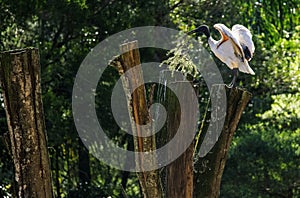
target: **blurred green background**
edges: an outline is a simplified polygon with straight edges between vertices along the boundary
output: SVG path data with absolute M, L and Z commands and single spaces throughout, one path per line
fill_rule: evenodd
M 43 102 L 44 106 L 55 197 L 141 197 L 139 184 L 135 174 L 117 170 L 102 163 L 89 154 L 80 141 L 73 121 L 71 105 L 73 83 L 79 66 L 88 52 L 100 42 L 114 33 L 133 27 L 149 25 L 169 27 L 186 32 L 204 23 L 211 27 L 216 23 L 222 23 L 230 27 L 237 23 L 246 26 L 252 33 L 256 49 L 253 60 L 249 63 L 257 75 L 240 74 L 238 85 L 245 88 L 253 94 L 252 99 L 244 113 L 233 141 L 223 177 L 220 197 L 263 197 L 300 197 L 300 74 L 299 65 L 300 61 L 299 44 L 300 31 L 299 20 L 299 0 L 218 0 L 214 1 L 202 0 L 150 0 L 146 1 L 130 0 L 119 1 L 111 0 L 0 0 L 0 51 L 4 51 L 31 46 L 39 48 L 41 58 Z M 113 87 L 118 78 L 118 73 L 110 67 L 103 75 L 97 91 L 104 93 L 107 97 L 97 99 L 97 112 L 101 125 L 109 136 L 127 149 L 132 149 L 132 141 L 116 124 L 111 113 L 110 104 L 110 95 Z M 4 141 L 0 141 L 0 197 L 11 197 L 14 191 L 13 162 Z M 142 62 L 163 61 L 166 56 L 162 51 L 145 50 L 141 52 Z M 2 95 L 0 95 L 0 137 L 8 131 L 6 121 Z M 230 82 L 230 70 L 215 58 L 225 82 Z M 215 39 L 219 38 L 219 33 L 212 29 L 212 35 Z

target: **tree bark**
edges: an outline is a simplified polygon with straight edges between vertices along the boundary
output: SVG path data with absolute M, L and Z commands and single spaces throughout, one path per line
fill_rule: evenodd
M 207 133 L 215 133 L 207 130 L 210 123 L 219 121 L 211 116 L 209 111 L 206 112 L 206 123 L 200 132 L 200 138 L 199 142 L 209 145 L 211 140 L 214 144 L 208 154 L 200 158 L 192 155 L 195 153 L 194 143 L 191 143 L 183 154 L 173 162 L 167 166 L 165 171 L 166 177 L 165 193 L 167 197 L 177 198 L 186 197 L 212 198 L 219 197 L 221 181 L 222 176 L 231 142 L 242 114 L 251 97 L 249 92 L 236 88 L 229 89 L 224 85 L 214 85 L 212 89 L 213 95 L 217 98 L 211 98 L 212 101 L 217 101 L 217 105 L 215 108 L 219 109 L 217 113 L 225 117 L 225 122 L 217 125 L 221 130 L 221 134 L 214 137 L 206 142 L 202 142 Z M 134 121 L 132 125 L 139 124 L 145 124 L 149 122 L 149 113 L 147 107 L 144 86 L 141 86 L 134 91 L 131 88 L 143 81 L 141 68 L 137 67 L 131 76 L 126 76 L 122 81 L 124 89 L 128 99 L 128 106 Z M 166 143 L 177 133 L 183 134 L 183 131 L 177 131 L 181 121 L 185 129 L 194 125 L 192 119 L 196 114 L 193 108 L 198 108 L 192 105 L 187 108 L 181 108 L 175 95 L 168 89 L 164 89 L 159 95 L 167 96 L 163 100 L 168 113 L 166 128 L 167 134 L 161 135 L 168 140 L 157 140 Z M 119 72 L 122 76 L 128 70 L 140 65 L 139 56 L 137 43 L 133 42 L 122 45 L 121 50 L 123 54 L 114 64 L 118 69 Z M 140 182 L 144 197 L 161 197 L 163 196 L 159 183 L 159 175 L 157 171 L 139 173 L 138 176 Z M 154 135 L 150 138 L 134 137 L 135 151 L 142 152 L 152 151 L 156 149 Z M 180 91 L 181 95 L 186 96 L 183 100 L 185 104 L 193 103 L 189 94 L 185 90 L 183 85 L 190 81 L 183 81 L 179 79 L 175 84 Z M 224 98 L 218 98 L 225 88 L 227 98 L 226 107 L 221 106 Z M 137 166 L 142 166 L 143 163 L 147 163 L 139 156 L 136 157 Z M 140 134 L 142 129 L 137 125 L 132 127 L 135 134 Z M 173 150 L 180 149 L 182 142 L 178 142 L 178 147 Z M 182 115 L 186 119 L 179 120 Z M 195 158 L 197 160 L 194 168 Z M 195 131 L 197 130 L 195 125 Z
M 131 123 L 134 136 L 134 148 L 135 152 L 155 152 L 156 148 L 155 135 L 148 137 L 142 137 L 141 134 L 152 134 L 152 126 L 147 127 L 141 127 L 141 125 L 145 125 L 150 123 L 150 115 L 147 104 L 146 97 L 146 92 L 144 84 L 137 41 L 126 43 L 120 46 L 120 50 L 122 54 L 117 61 L 112 64 L 117 67 L 120 75 L 123 75 L 122 82 L 124 90 L 127 100 L 128 109 L 133 122 Z M 146 198 L 158 198 L 162 196 L 160 185 L 159 176 L 159 170 L 149 171 L 143 171 L 144 164 L 155 164 L 157 159 L 153 159 L 150 161 L 146 161 L 142 155 L 136 154 L 136 166 L 140 168 L 141 172 L 138 173 L 139 182 L 142 189 L 143 195 Z M 125 74 L 129 70 L 133 71 L 129 75 Z
M 18 186 L 18 192 L 17 196 L 21 198 L 25 197 L 34 198 L 50 198 L 52 195 L 50 165 L 47 148 L 46 139 L 46 134 L 41 94 L 40 66 L 38 49 L 32 48 L 3 52 L 0 55 L 0 79 L 4 97 L 4 101 L 8 125 L 12 152 L 15 170 L 15 176 Z
M 193 104 L 198 103 L 197 98 L 191 96 L 191 90 L 186 89 L 187 85 L 192 86 L 191 82 L 186 80 L 180 75 L 176 75 L 176 72 L 172 73 L 171 71 L 163 71 L 162 77 L 166 79 L 161 79 L 164 85 L 168 87 L 171 87 L 176 90 L 177 93 L 182 96 L 181 103 L 186 104 L 182 107 L 177 98 L 181 96 L 177 96 L 169 89 L 165 89 L 166 93 L 165 94 L 166 97 L 162 101 L 164 104 L 168 113 L 167 116 L 167 123 L 165 131 L 167 135 L 167 142 L 169 141 L 178 133 L 182 138 L 176 143 L 178 146 L 172 149 L 168 155 L 172 155 L 175 151 L 177 153 L 181 149 L 185 141 L 181 140 L 183 139 L 187 132 L 192 131 L 192 132 L 196 131 L 197 127 L 197 123 L 193 122 L 197 119 L 197 106 Z M 178 158 L 166 167 L 166 184 L 165 191 L 166 197 L 179 198 L 193 198 L 193 169 L 194 171 L 193 162 L 194 146 L 194 142 L 192 142 L 188 145 L 184 145 L 188 148 Z M 178 129 L 181 124 L 183 130 Z
M 204 198 L 215 198 L 219 197 L 220 191 L 221 181 L 227 158 L 228 153 L 232 139 L 242 114 L 248 103 L 251 97 L 251 93 L 241 89 L 237 88 L 233 88 L 229 89 L 226 85 L 214 85 L 211 91 L 217 94 L 214 95 L 221 95 L 217 93 L 224 87 L 226 91 L 227 101 L 227 107 L 224 112 L 226 116 L 225 120 L 220 136 L 216 137 L 217 141 L 213 147 L 206 156 L 200 158 L 195 165 L 197 172 L 195 179 L 195 197 Z M 205 136 L 208 132 L 207 129 L 210 122 L 214 122 L 214 119 L 211 119 L 210 113 L 206 112 L 207 116 L 206 119 L 206 123 L 201 133 L 200 142 L 202 142 Z M 216 122 L 219 120 L 215 120 Z

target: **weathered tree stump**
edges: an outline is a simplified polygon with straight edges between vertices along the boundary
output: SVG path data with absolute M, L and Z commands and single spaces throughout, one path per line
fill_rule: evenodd
M 48 198 L 52 197 L 51 178 L 49 160 L 46 142 L 46 134 L 41 94 L 40 66 L 38 49 L 30 48 L 4 52 L 0 52 L 0 76 L 1 86 L 3 90 L 4 101 L 9 131 L 11 150 L 13 157 L 15 172 L 15 177 L 18 187 L 17 197 L 23 198 L 27 197 L 38 198 Z
M 166 96 L 163 101 L 167 111 L 167 123 L 165 132 L 167 135 L 167 142 L 173 139 L 178 132 L 181 137 L 176 143 L 176 147 L 172 148 L 168 155 L 172 155 L 174 153 L 183 152 L 179 150 L 184 147 L 187 148 L 178 158 L 166 167 L 166 183 L 165 192 L 167 197 L 182 198 L 180 197 L 189 198 L 193 198 L 193 180 L 194 170 L 193 163 L 194 145 L 194 141 L 188 142 L 183 140 L 189 135 L 193 136 L 197 129 L 198 105 L 196 94 L 191 82 L 183 78 L 183 74 L 176 76 L 177 72 L 166 71 L 162 71 L 162 81 L 166 81 L 164 85 L 177 91 L 175 95 L 171 89 L 165 89 L 165 93 L 161 94 Z
M 225 85 L 214 85 L 212 89 L 213 94 L 217 95 L 220 90 L 225 89 L 226 93 L 227 101 L 227 105 L 226 109 L 220 111 L 225 114 L 225 121 L 221 133 L 215 137 L 217 141 L 209 152 L 204 157 L 200 157 L 195 166 L 197 172 L 195 180 L 195 197 L 204 198 L 215 198 L 219 197 L 221 181 L 227 158 L 228 153 L 233 136 L 237 128 L 237 126 L 244 110 L 246 107 L 251 97 L 251 93 L 241 89 L 237 88 L 229 88 Z M 201 134 L 200 141 L 203 145 L 205 137 L 209 131 L 207 131 L 208 125 L 212 122 L 218 122 L 218 120 L 212 120 L 209 112 L 206 112 L 206 126 L 203 127 L 203 131 L 200 131 Z
M 136 158 L 136 166 L 140 168 L 142 171 L 138 173 L 139 181 L 142 189 L 143 195 L 146 198 L 161 197 L 162 195 L 159 177 L 159 170 L 147 171 L 143 171 L 143 167 L 148 164 L 156 164 L 156 158 L 147 161 L 143 156 L 143 154 L 137 154 L 140 153 L 151 152 L 155 152 L 156 148 L 155 136 L 152 132 L 153 128 L 150 124 L 148 128 L 144 126 L 150 123 L 150 116 L 146 98 L 146 92 L 144 84 L 137 41 L 132 42 L 126 43 L 120 46 L 120 49 L 122 54 L 119 60 L 115 60 L 113 64 L 117 69 L 120 75 L 123 75 L 122 82 L 127 101 L 128 109 L 130 113 L 131 118 L 132 131 L 134 135 L 134 149 L 137 153 Z M 153 134 L 152 136 L 146 137 L 142 137 L 142 134 Z M 131 72 L 128 74 L 125 73 L 130 70 Z
M 218 105 L 215 108 L 220 110 L 214 112 L 221 114 L 225 121 L 218 124 L 218 128 L 221 130 L 221 134 L 214 134 L 209 140 L 204 137 L 209 133 L 215 133 L 212 131 L 207 131 L 209 123 L 209 121 L 217 123 L 218 119 L 211 119 L 210 113 L 206 112 L 206 124 L 199 133 L 201 134 L 199 144 L 206 144 L 209 151 L 207 155 L 199 157 L 196 156 L 198 160 L 195 165 L 195 147 L 193 140 L 189 145 L 184 145 L 180 140 L 178 143 L 168 155 L 172 155 L 185 146 L 186 150 L 177 159 L 167 166 L 165 171 L 166 181 L 164 188 L 166 192 L 163 195 L 160 183 L 160 175 L 158 171 L 141 171 L 138 175 L 144 197 L 163 197 L 163 196 L 175 198 L 188 197 L 205 197 L 214 198 L 219 196 L 221 180 L 227 157 L 228 152 L 233 135 L 236 129 L 241 116 L 251 96 L 249 92 L 236 88 L 229 89 L 224 85 L 214 85 L 212 91 L 216 97 L 211 99 Z M 140 134 L 145 134 L 145 130 L 151 130 L 151 127 L 147 128 L 139 126 L 150 123 L 150 116 L 146 99 L 146 93 L 143 81 L 142 73 L 137 42 L 132 42 L 121 45 L 122 56 L 117 58 L 113 64 L 118 70 L 121 75 L 125 74 L 127 71 L 132 70 L 131 75 L 123 75 L 122 82 L 127 100 L 128 108 L 134 122 L 131 123 L 133 132 L 136 136 L 134 138 L 134 147 L 136 152 L 148 152 L 155 151 L 156 147 L 156 142 L 162 143 L 162 146 L 172 139 L 177 132 L 184 139 L 184 129 L 192 127 L 196 132 L 197 128 L 194 118 L 197 114 L 197 105 L 187 105 L 186 108 L 181 108 L 175 95 L 169 89 L 163 89 L 164 93 L 158 94 L 165 97 L 161 102 L 165 105 L 167 112 L 166 134 L 161 135 L 167 141 L 155 140 L 154 134 L 150 137 L 141 137 Z M 194 104 L 198 102 L 189 96 L 192 94 L 183 85 L 192 83 L 179 78 L 177 82 L 172 82 L 180 91 L 180 95 L 184 96 L 181 100 L 186 104 Z M 152 159 L 152 162 L 145 160 L 142 155 L 136 155 L 136 165 L 142 168 L 144 163 L 156 163 L 156 159 Z M 227 99 L 226 105 L 221 107 L 223 99 Z M 182 129 L 178 130 L 178 126 L 182 124 Z M 199 170 L 194 175 L 194 169 Z M 174 85 L 167 84 L 169 87 Z M 225 94 L 223 96 L 222 89 Z M 184 119 L 179 118 L 184 116 Z M 142 84 L 143 86 L 136 86 Z

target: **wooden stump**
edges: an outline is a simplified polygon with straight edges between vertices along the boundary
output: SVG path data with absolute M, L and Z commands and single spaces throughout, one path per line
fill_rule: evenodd
M 170 145 L 170 141 L 175 141 L 175 143 L 168 152 L 167 155 L 169 159 L 175 159 L 171 163 L 166 166 L 166 169 L 162 169 L 162 175 L 165 179 L 164 180 L 165 197 L 187 197 L 185 198 L 193 197 L 193 174 L 194 168 L 193 164 L 194 144 L 193 138 L 197 128 L 198 112 L 198 102 L 197 93 L 192 85 L 181 72 L 174 72 L 167 70 L 163 70 L 160 75 L 159 96 L 159 102 L 164 105 L 167 113 L 166 125 L 160 133 L 158 141 L 160 147 L 167 145 Z M 160 114 L 159 110 L 157 114 Z
M 163 76 L 167 79 L 172 79 L 171 82 L 168 81 L 164 84 L 168 87 L 172 87 L 179 95 L 174 94 L 170 89 L 166 89 L 166 96 L 163 102 L 165 105 L 168 113 L 166 131 L 167 137 L 167 141 L 170 141 L 177 134 L 181 136 L 176 145 L 168 155 L 172 155 L 174 153 L 178 153 L 183 147 L 187 148 L 178 158 L 166 167 L 166 197 L 179 198 L 193 198 L 193 180 L 194 170 L 193 163 L 194 145 L 194 141 L 188 142 L 184 141 L 186 135 L 193 135 L 197 128 L 197 113 L 198 103 L 196 95 L 192 86 L 191 82 L 186 80 L 182 75 L 176 75 L 176 72 L 172 73 L 171 71 L 162 71 L 164 72 Z M 192 88 L 190 90 L 186 87 Z M 179 102 L 179 97 L 181 101 Z
M 227 158 L 228 153 L 233 136 L 237 128 L 237 126 L 244 110 L 246 107 L 251 97 L 251 93 L 241 89 L 237 88 L 229 88 L 225 85 L 213 85 L 212 92 L 217 95 L 219 91 L 225 89 L 226 93 L 227 101 L 227 106 L 224 110 L 225 121 L 220 135 L 216 137 L 217 141 L 209 152 L 204 157 L 200 157 L 195 166 L 197 172 L 195 180 L 195 193 L 196 197 L 203 198 L 215 198 L 219 197 L 221 181 Z M 209 123 L 214 122 L 219 120 L 213 120 L 210 115 L 207 115 L 206 120 L 206 125 L 201 132 L 200 142 L 205 144 L 203 141 L 208 132 L 207 130 Z M 206 114 L 210 114 L 208 111 Z
M 49 160 L 46 142 L 46 134 L 41 94 L 41 87 L 39 55 L 38 50 L 33 48 L 3 52 L 0 55 L 0 76 L 1 86 L 3 90 L 5 108 L 11 145 L 11 150 L 13 157 L 15 172 L 15 176 L 18 186 L 17 197 L 48 198 L 52 197 L 51 178 Z
M 124 90 L 127 100 L 128 111 L 130 112 L 131 120 L 132 131 L 134 135 L 134 149 L 136 153 L 136 166 L 142 171 L 138 173 L 139 182 L 142 189 L 143 195 L 144 198 L 158 198 L 162 197 L 161 184 L 160 186 L 159 170 L 148 171 L 144 171 L 143 167 L 151 165 L 154 166 L 156 165 L 156 159 L 154 158 L 146 160 L 141 153 L 151 152 L 155 152 L 156 148 L 155 136 L 152 132 L 153 128 L 151 124 L 147 127 L 143 127 L 150 123 L 150 114 L 148 108 L 146 97 L 146 92 L 144 84 L 137 41 L 126 43 L 120 46 L 120 50 L 122 54 L 117 61 L 116 59 L 112 65 L 116 67 L 120 75 L 123 75 L 122 82 Z M 153 134 L 152 136 L 146 137 L 142 137 L 141 133 L 142 134 Z M 130 70 L 131 71 L 129 74 L 125 74 Z
M 165 172 L 166 176 L 165 195 L 163 195 L 160 185 L 160 175 L 158 171 L 142 172 L 138 174 L 144 197 L 163 197 L 163 196 L 175 198 L 204 197 L 214 198 L 219 196 L 221 180 L 227 157 L 228 152 L 233 135 L 236 129 L 241 116 L 251 96 L 249 92 L 236 88 L 230 89 L 223 85 L 214 85 L 212 91 L 218 96 L 222 96 L 221 90 L 225 91 L 224 98 L 212 98 L 213 101 L 217 102 L 217 109 L 221 105 L 223 99 L 227 99 L 226 106 L 219 111 L 224 116 L 225 122 L 220 122 L 218 126 L 221 130 L 221 134 L 214 135 L 215 140 L 209 139 L 213 144 L 208 143 L 211 147 L 209 152 L 206 156 L 202 157 L 196 162 L 195 167 L 199 171 L 194 176 L 194 141 L 189 145 L 184 145 L 188 147 L 179 158 L 167 166 Z M 113 64 L 118 70 L 121 75 L 137 66 L 132 74 L 122 79 L 123 87 L 128 99 L 128 107 L 134 121 L 132 124 L 133 133 L 138 135 L 144 132 L 140 130 L 152 130 L 150 129 L 141 128 L 138 126 L 149 123 L 149 111 L 147 106 L 145 86 L 140 86 L 135 91 L 131 89 L 139 84 L 143 84 L 142 71 L 140 66 L 140 62 L 137 42 L 132 42 L 121 45 L 122 56 L 117 58 Z M 142 152 L 156 151 L 156 142 L 160 143 L 165 144 L 177 133 L 182 135 L 185 128 L 194 127 L 196 132 L 197 128 L 192 118 L 196 115 L 193 108 L 199 108 L 192 105 L 187 108 L 180 108 L 178 100 L 169 90 L 165 89 L 159 95 L 165 97 L 161 102 L 165 105 L 168 114 L 167 117 L 166 132 L 160 137 L 167 140 L 155 140 L 155 136 L 147 137 L 134 137 L 135 151 Z M 179 79 L 176 83 L 181 94 L 186 97 L 182 99 L 185 104 L 192 103 L 190 93 L 185 90 L 183 85 L 190 82 Z M 154 163 L 152 162 L 146 162 L 142 155 L 136 157 L 137 166 L 142 166 L 146 163 Z M 202 129 L 199 143 L 203 142 L 205 135 L 209 132 L 207 124 Z M 176 147 L 172 148 L 176 151 L 182 149 L 182 143 L 180 140 Z M 177 130 L 181 122 L 183 130 Z M 210 120 L 211 116 L 207 115 L 206 121 Z M 185 119 L 179 119 L 182 114 Z M 212 122 L 219 122 L 215 118 Z M 173 151 L 168 154 L 173 156 Z M 156 159 L 152 160 L 156 163 Z

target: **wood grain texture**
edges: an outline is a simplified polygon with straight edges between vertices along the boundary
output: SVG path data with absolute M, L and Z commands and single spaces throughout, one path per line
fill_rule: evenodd
M 15 171 L 15 179 L 18 185 L 18 197 L 30 197 L 37 198 L 41 197 L 48 198 L 52 197 L 50 166 L 47 148 L 45 123 L 44 122 L 44 117 L 41 94 L 41 87 L 39 55 L 38 50 L 34 48 L 28 48 L 20 50 L 10 51 L 0 53 L 0 75 L 1 87 L 3 90 L 4 101 L 11 145 L 11 151 L 13 156 Z
M 194 171 L 193 160 L 194 146 L 194 142 L 189 142 L 188 145 L 182 145 L 187 144 L 184 140 L 187 132 L 195 132 L 197 129 L 197 123 L 193 122 L 197 119 L 197 105 L 198 101 L 196 101 L 197 97 L 192 97 L 191 93 L 192 90 L 187 89 L 188 86 L 191 86 L 191 82 L 184 79 L 182 75 L 178 75 L 169 71 L 163 71 L 162 77 L 163 75 L 166 79 L 166 86 L 173 89 L 165 89 L 166 93 L 165 101 L 164 102 L 168 113 L 166 130 L 167 136 L 167 142 L 173 139 L 175 135 L 179 135 L 180 137 L 176 143 L 176 146 L 167 154 L 172 157 L 175 153 L 183 152 L 176 160 L 167 165 L 166 170 L 166 197 L 182 198 L 180 197 L 189 198 L 193 198 L 193 189 L 194 181 L 193 183 Z M 182 150 L 184 146 L 187 150 Z M 177 95 L 172 90 L 176 91 Z
M 134 136 L 134 146 L 136 153 L 136 164 L 142 172 L 137 173 L 142 190 L 144 198 L 162 197 L 162 193 L 160 185 L 159 170 L 145 171 L 143 167 L 156 166 L 156 159 L 155 157 L 144 159 L 144 153 L 149 152 L 155 153 L 156 147 L 155 136 L 152 131 L 153 127 L 150 122 L 150 115 L 146 98 L 146 92 L 144 84 L 143 75 L 141 67 L 140 58 L 137 41 L 134 41 L 120 45 L 120 50 L 122 54 L 119 61 L 115 61 L 115 65 L 118 70 L 120 75 L 123 75 L 122 82 L 127 100 L 128 109 L 132 118 L 131 126 Z M 142 134 L 153 134 L 148 137 L 142 137 Z
M 204 198 L 215 198 L 219 197 L 220 191 L 221 181 L 226 162 L 232 139 L 236 130 L 241 117 L 252 95 L 247 91 L 237 88 L 229 88 L 225 85 L 214 85 L 211 91 L 217 94 L 220 90 L 225 89 L 226 93 L 227 100 L 226 115 L 225 120 L 220 136 L 216 137 L 217 141 L 213 147 L 207 155 L 203 157 L 198 160 L 195 166 L 198 171 L 197 176 L 195 179 L 196 182 L 195 187 L 195 197 Z M 207 126 L 205 126 L 202 132 L 201 136 L 202 142 L 207 132 Z M 207 115 L 207 119 L 209 122 L 213 122 L 210 118 L 212 117 Z

